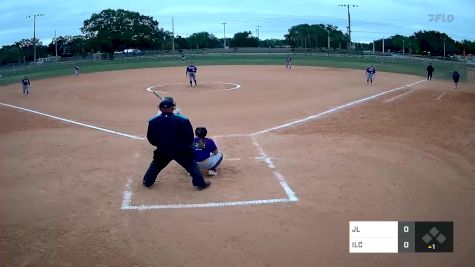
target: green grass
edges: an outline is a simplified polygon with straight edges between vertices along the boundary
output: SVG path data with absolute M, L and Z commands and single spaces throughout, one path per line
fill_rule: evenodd
M 417 75 L 422 77 L 426 76 L 426 61 L 414 59 L 399 59 L 390 57 L 386 58 L 384 66 L 381 66 L 381 57 L 335 56 L 328 56 L 324 54 L 318 55 L 294 54 L 293 65 L 312 66 L 317 66 L 337 68 L 359 69 L 363 72 L 367 66 L 373 64 L 378 71 Z M 22 66 L 14 68 L 10 67 L 0 68 L 0 85 L 5 85 L 19 82 L 26 74 L 32 81 L 54 77 L 74 75 L 73 68 L 76 62 L 66 62 L 64 63 L 47 63 L 35 66 L 34 65 Z M 78 62 L 81 68 L 81 73 L 87 73 L 118 70 L 145 68 L 167 67 L 176 66 L 185 66 L 180 57 L 144 58 L 125 59 L 110 61 L 82 61 Z M 208 54 L 200 55 L 188 56 L 188 61 L 192 61 L 196 65 L 284 65 L 284 60 L 289 54 Z M 435 69 L 434 78 L 439 79 L 451 79 L 451 72 L 457 69 L 460 72 L 462 81 L 466 79 L 466 68 L 461 64 L 450 62 L 432 61 Z

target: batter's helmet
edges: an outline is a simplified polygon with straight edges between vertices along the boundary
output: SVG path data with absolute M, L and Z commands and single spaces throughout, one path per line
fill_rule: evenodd
M 204 127 L 197 127 L 195 130 L 195 135 L 199 138 L 205 138 L 207 134 L 207 129 Z

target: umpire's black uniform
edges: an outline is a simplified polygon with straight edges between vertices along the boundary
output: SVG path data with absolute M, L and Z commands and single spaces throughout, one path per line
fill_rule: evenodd
M 193 129 L 189 120 L 185 117 L 168 112 L 164 110 L 174 106 L 172 102 L 162 101 L 159 106 L 162 114 L 151 119 L 149 123 L 147 134 L 147 138 L 150 143 L 158 148 L 154 152 L 154 157 L 143 179 L 143 183 L 145 187 L 149 187 L 153 185 L 160 171 L 167 166 L 170 161 L 174 160 L 178 163 L 190 173 L 193 185 L 199 189 L 203 189 L 209 186 L 209 183 L 205 182 L 203 177 L 196 163 L 193 158 L 192 148 L 191 146 L 194 139 Z

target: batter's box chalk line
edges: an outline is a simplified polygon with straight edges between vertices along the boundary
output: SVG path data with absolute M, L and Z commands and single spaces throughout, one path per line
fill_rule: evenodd
M 259 157 L 254 157 L 257 159 L 263 160 L 272 171 L 274 176 L 282 187 L 286 195 L 284 198 L 266 199 L 253 200 L 231 201 L 201 203 L 183 204 L 172 204 L 136 205 L 132 205 L 132 197 L 133 193 L 130 189 L 131 179 L 129 179 L 126 185 L 126 189 L 123 193 L 122 210 L 143 210 L 166 209 L 200 208 L 230 207 L 237 206 L 246 206 L 268 204 L 296 202 L 299 200 L 298 199 L 295 193 L 288 184 L 284 176 L 276 168 L 271 158 L 267 156 L 262 147 L 258 143 L 255 137 L 251 137 L 253 145 L 256 147 L 259 153 Z

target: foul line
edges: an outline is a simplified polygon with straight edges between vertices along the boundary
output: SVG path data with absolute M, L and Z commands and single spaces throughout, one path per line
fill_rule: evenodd
M 336 107 L 326 111 L 316 114 L 309 116 L 305 118 L 293 121 L 289 123 L 284 124 L 274 127 L 263 130 L 249 134 L 250 136 L 254 136 L 285 128 L 298 124 L 311 120 L 316 119 L 328 114 L 348 108 L 353 106 L 370 100 L 389 93 L 404 89 L 404 88 L 412 86 L 427 80 L 423 80 L 406 85 L 380 93 L 361 99 L 342 105 Z
M 442 92 L 436 100 L 437 101 L 441 101 L 442 97 L 448 92 L 443 92 L 443 94 Z
M 62 121 L 68 123 L 85 127 L 105 132 L 121 136 L 136 140 L 145 140 L 145 138 L 132 135 L 99 127 L 88 124 L 83 123 L 67 119 L 52 115 L 32 110 L 8 104 L 2 103 L 0 101 L 0 105 L 6 106 L 12 108 L 21 110 L 48 117 L 53 119 Z
M 253 144 L 256 146 L 260 153 L 262 159 L 267 163 L 269 168 L 274 169 L 273 174 L 274 172 L 274 175 L 277 179 L 287 195 L 289 201 L 298 201 L 298 199 L 295 193 L 290 187 L 287 182 L 285 178 L 276 168 L 271 158 L 267 156 L 262 147 L 258 144 L 256 139 L 254 138 L 256 137 L 252 137 Z

